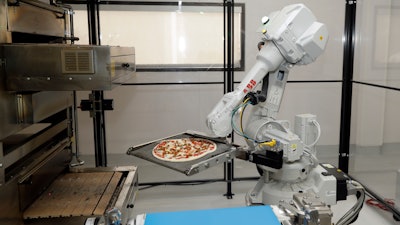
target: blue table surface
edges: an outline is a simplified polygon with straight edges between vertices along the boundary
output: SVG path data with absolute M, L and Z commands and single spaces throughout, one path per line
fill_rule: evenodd
M 251 206 L 247 207 L 225 208 L 216 209 L 198 210 L 154 213 L 147 213 L 146 216 L 144 225 L 226 225 L 280 225 L 280 223 L 269 205 L 265 206 Z

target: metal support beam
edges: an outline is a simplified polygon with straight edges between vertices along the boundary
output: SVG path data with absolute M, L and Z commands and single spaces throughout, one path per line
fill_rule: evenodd
M 348 174 L 350 149 L 351 117 L 352 98 L 353 78 L 354 56 L 355 41 L 356 11 L 356 1 L 352 1 L 346 0 L 345 20 L 345 24 L 344 37 L 345 38 L 344 45 L 343 70 L 342 96 L 341 105 L 340 137 L 339 150 L 339 168 Z
M 94 104 L 93 105 L 94 109 L 93 120 L 94 135 L 95 155 L 95 159 L 96 167 L 107 167 L 107 159 L 105 127 L 105 123 L 104 108 L 102 107 L 104 99 L 104 95 L 103 91 L 94 90 L 91 95 L 93 99 Z M 93 45 L 101 45 L 100 40 L 100 34 L 99 11 L 99 0 L 88 0 L 87 3 L 88 18 L 89 34 L 89 43 Z
M 234 49 L 233 45 L 234 41 L 234 0 L 224 0 L 224 93 L 232 92 L 234 89 Z M 234 194 L 232 192 L 232 182 L 234 178 L 234 164 L 233 160 L 224 163 L 224 179 L 227 183 L 227 192 L 225 195 L 228 199 L 232 198 Z M 234 136 L 232 132 L 231 137 L 233 143 L 234 140 Z

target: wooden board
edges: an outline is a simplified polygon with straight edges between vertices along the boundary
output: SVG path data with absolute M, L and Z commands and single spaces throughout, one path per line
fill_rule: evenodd
M 24 219 L 48 218 L 57 217 L 86 216 L 102 215 L 108 206 L 120 179 L 123 173 L 119 172 L 91 172 L 89 173 L 68 173 L 61 176 L 54 181 L 51 185 L 24 213 Z

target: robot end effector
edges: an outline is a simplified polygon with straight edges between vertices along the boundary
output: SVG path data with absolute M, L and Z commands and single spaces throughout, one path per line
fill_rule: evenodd
M 239 105 L 245 96 L 257 86 L 269 72 L 273 72 L 283 67 L 287 70 L 294 65 L 305 65 L 312 62 L 324 51 L 328 38 L 328 32 L 325 25 L 316 21 L 316 18 L 308 8 L 302 4 L 293 4 L 285 7 L 281 10 L 270 14 L 270 17 L 264 17 L 262 21 L 263 23 L 260 30 L 263 35 L 263 39 L 268 43 L 263 46 L 256 57 L 256 62 L 242 81 L 234 91 L 226 94 L 214 108 L 207 118 L 207 125 L 212 132 L 217 136 L 224 137 L 232 132 L 231 119 L 231 115 L 235 107 Z

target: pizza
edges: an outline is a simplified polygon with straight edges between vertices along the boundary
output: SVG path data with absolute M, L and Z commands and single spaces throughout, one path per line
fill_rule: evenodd
M 178 139 L 171 139 L 163 140 L 153 148 L 152 153 L 155 158 L 165 161 L 174 162 L 185 162 L 195 160 L 215 151 L 217 149 L 217 145 L 212 141 L 206 139 L 198 138 L 182 138 Z

